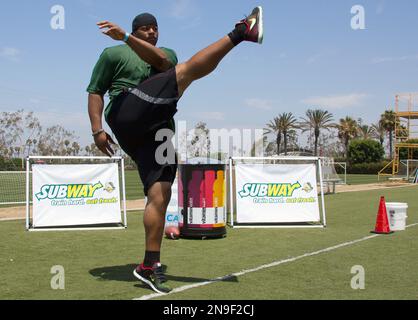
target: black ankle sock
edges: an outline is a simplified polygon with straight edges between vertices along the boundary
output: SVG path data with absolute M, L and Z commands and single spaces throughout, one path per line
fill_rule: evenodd
M 237 45 L 244 40 L 246 28 L 246 25 L 243 23 L 241 23 L 237 25 L 233 31 L 228 34 L 235 47 Z
M 159 262 L 160 262 L 160 252 L 158 251 L 145 251 L 145 255 L 144 259 L 143 264 L 145 267 L 152 267 L 154 263 Z

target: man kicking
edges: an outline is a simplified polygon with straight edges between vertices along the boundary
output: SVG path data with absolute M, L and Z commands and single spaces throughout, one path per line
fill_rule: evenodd
M 112 22 L 104 21 L 97 23 L 104 34 L 115 40 L 123 41 L 127 44 L 105 49 L 96 64 L 89 86 L 88 110 L 95 144 L 101 151 L 109 156 L 114 154 L 110 144 L 114 144 L 109 134 L 104 131 L 102 125 L 102 117 L 104 106 L 104 94 L 109 91 L 110 101 L 105 110 L 105 119 L 117 139 L 120 147 L 136 162 L 147 200 L 143 221 L 145 229 L 145 252 L 143 261 L 134 271 L 134 275 L 158 293 L 167 293 L 172 291 L 167 285 L 160 261 L 160 254 L 165 222 L 165 213 L 171 197 L 171 187 L 176 175 L 177 165 L 177 157 L 169 136 L 164 142 L 158 133 L 163 129 L 175 131 L 173 116 L 177 111 L 177 102 L 191 83 L 211 73 L 225 56 L 243 40 L 262 44 L 263 38 L 263 15 L 261 7 L 256 7 L 248 17 L 238 22 L 230 33 L 196 54 L 188 61 L 178 64 L 175 52 L 171 49 L 156 46 L 159 33 L 157 20 L 153 15 L 146 13 L 138 15 L 132 23 L 132 33 L 128 33 Z M 166 156 L 161 156 L 158 149 L 163 144 L 168 147 Z

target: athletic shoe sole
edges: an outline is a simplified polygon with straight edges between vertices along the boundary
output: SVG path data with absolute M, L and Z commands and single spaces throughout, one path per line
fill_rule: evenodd
M 158 293 L 165 294 L 167 294 L 167 292 L 164 292 L 157 289 L 153 283 L 145 278 L 144 278 L 137 273 L 135 269 L 133 272 L 134 276 L 144 283 L 148 285 L 155 291 Z
M 259 12 L 259 26 L 258 43 L 261 44 L 262 44 L 264 36 L 263 31 L 263 10 L 261 6 L 258 6 Z

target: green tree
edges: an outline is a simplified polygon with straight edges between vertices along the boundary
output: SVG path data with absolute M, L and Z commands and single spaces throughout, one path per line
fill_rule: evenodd
M 267 136 L 263 135 L 263 137 L 257 141 L 254 142 L 251 148 L 250 155 L 251 157 L 255 157 L 259 155 L 255 154 L 260 150 L 263 150 L 264 154 L 268 154 L 268 140 Z
M 93 156 L 102 156 L 104 155 L 103 152 L 99 149 L 98 148 L 95 144 L 96 143 L 91 143 L 88 149 L 89 149 L 90 155 Z
M 380 120 L 381 124 L 386 131 L 389 135 L 389 139 L 390 157 L 391 159 L 393 156 L 393 133 L 395 129 L 396 119 L 396 114 L 394 111 L 390 110 L 386 110 L 381 116 Z
M 373 138 L 378 139 L 382 147 L 383 147 L 384 140 L 385 138 L 386 130 L 384 127 L 382 122 L 380 120 L 377 124 L 373 124 L 372 126 L 373 134 Z
M 265 130 L 265 134 L 267 134 L 274 133 L 276 136 L 276 152 L 278 156 L 280 153 L 280 148 L 281 144 L 282 134 L 281 126 L 279 117 L 275 117 L 274 119 L 269 122 L 266 126 Z
M 309 109 L 306 113 L 306 118 L 302 118 L 302 121 L 300 125 L 302 132 L 311 131 L 313 130 L 314 138 L 314 155 L 317 156 L 318 152 L 318 142 L 321 130 L 329 130 L 335 127 L 335 125 L 333 122 L 333 116 L 330 112 L 323 110 L 318 109 L 314 110 Z
M 37 151 L 39 155 L 46 156 L 64 156 L 70 154 L 69 146 L 78 139 L 73 132 L 68 131 L 60 125 L 56 125 L 46 129 L 40 136 L 37 147 Z
M 384 150 L 380 143 L 374 140 L 369 139 L 365 140 L 356 139 L 351 141 L 348 148 L 348 160 L 350 164 L 371 163 L 380 162 L 383 158 L 384 154 Z
M 289 130 L 287 134 L 288 140 L 287 145 L 287 147 L 288 152 L 290 148 L 293 150 L 299 150 L 300 148 L 298 144 L 298 133 L 296 129 L 299 128 L 299 124 L 297 128 Z
M 78 156 L 81 148 L 79 144 L 79 143 L 74 141 L 72 144 L 71 148 L 71 152 L 73 156 Z
M 356 120 L 352 119 L 352 118 L 347 116 L 346 118 L 342 119 L 340 119 L 338 126 L 337 124 L 338 134 L 338 138 L 340 139 L 344 146 L 345 150 L 345 156 L 347 160 L 348 158 L 348 151 L 350 140 L 351 140 L 357 137 L 358 133 L 358 126 Z
M 409 132 L 405 125 L 401 124 L 398 124 L 396 135 L 396 136 L 399 140 L 400 137 L 402 140 L 403 141 L 407 140 L 409 136 Z
M 358 136 L 363 139 L 367 140 L 370 139 L 374 139 L 375 135 L 374 136 L 374 131 L 373 127 L 366 124 L 363 125 L 363 124 L 358 127 Z
M 204 122 L 200 122 L 195 125 L 194 132 L 194 136 L 190 142 L 188 148 L 188 152 L 190 149 L 190 153 L 192 157 L 198 157 L 209 156 L 210 152 L 210 131 L 207 127 L 207 124 Z
M 287 151 L 288 141 L 289 135 L 293 129 L 298 128 L 297 121 L 297 120 L 293 115 L 291 112 L 289 113 L 283 113 L 279 115 L 279 124 L 280 130 L 283 134 L 284 142 L 284 151 L 285 155 L 287 155 Z
M 407 148 L 401 148 L 400 151 L 399 155 L 401 160 L 408 160 L 408 151 Z M 412 158 L 410 159 L 409 160 L 418 159 L 418 148 L 414 148 L 412 152 Z M 417 144 L 418 146 L 418 139 L 410 139 L 403 142 L 406 143 L 413 144 Z
M 39 120 L 34 116 L 33 112 L 26 112 L 22 109 L 14 112 L 2 112 L 0 115 L 0 156 L 11 158 L 14 157 L 22 157 L 29 154 L 31 146 L 36 143 L 41 131 L 41 126 Z

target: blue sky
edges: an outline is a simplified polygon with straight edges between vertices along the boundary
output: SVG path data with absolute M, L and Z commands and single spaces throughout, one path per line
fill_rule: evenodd
M 4 1 L 0 14 L 0 111 L 13 111 L 21 108 L 34 112 L 45 126 L 59 123 L 76 134 L 83 145 L 91 142 L 90 127 L 87 111 L 87 88 L 93 66 L 104 48 L 119 44 L 99 32 L 95 23 L 106 18 L 129 30 L 134 15 L 147 11 L 155 14 L 159 20 L 160 38 L 158 45 L 173 48 L 177 53 L 180 61 L 186 60 L 196 52 L 229 32 L 235 23 L 257 5 L 262 5 L 265 12 L 265 41 L 263 45 L 244 43 L 238 47 L 224 60 L 213 74 L 194 83 L 180 101 L 176 120 L 186 120 L 189 126 L 204 120 L 210 128 L 261 128 L 274 117 L 283 112 L 293 112 L 297 117 L 302 116 L 308 108 L 322 108 L 333 113 L 336 120 L 347 115 L 357 118 L 361 117 L 367 123 L 376 122 L 383 111 L 394 106 L 395 93 L 418 91 L 418 43 L 417 39 L 418 21 L 418 2 L 413 0 L 337 0 L 254 1 L 162 0 L 154 1 L 68 0 Z M 351 8 L 355 5 L 365 6 L 366 30 L 352 30 L 351 25 Z M 50 27 L 51 7 L 58 4 L 65 8 L 65 30 L 54 30 Z

